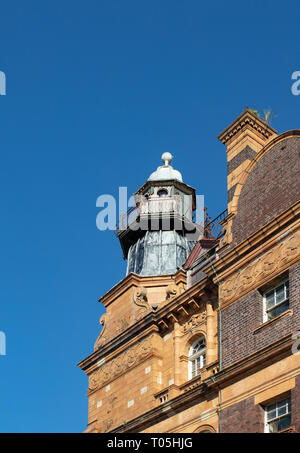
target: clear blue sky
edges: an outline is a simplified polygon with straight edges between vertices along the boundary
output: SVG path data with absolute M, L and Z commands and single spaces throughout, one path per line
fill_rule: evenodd
M 0 328 L 7 336 L 7 356 L 0 356 L 0 432 L 79 432 L 85 429 L 87 421 L 87 379 L 76 364 L 90 353 L 100 329 L 99 320 L 103 310 L 97 299 L 126 274 L 119 243 L 112 232 L 101 232 L 96 229 L 96 198 L 103 193 L 117 194 L 119 186 L 127 186 L 132 194 L 159 165 L 162 152 L 169 151 L 175 156 L 174 167 L 182 172 L 185 181 L 204 195 L 210 215 L 214 216 L 226 208 L 226 149 L 215 137 L 248 105 L 259 109 L 272 108 L 277 115 L 272 124 L 279 132 L 299 127 L 300 96 L 291 95 L 291 73 L 300 69 L 299 1 L 217 1 L 213 2 L 165 0 L 30 1 L 2 2 L 0 14 L 0 68 L 7 76 L 7 96 L 0 96 L 0 146 L 1 246 Z

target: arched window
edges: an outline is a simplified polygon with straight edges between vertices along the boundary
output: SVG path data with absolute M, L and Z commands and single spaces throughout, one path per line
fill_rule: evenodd
M 200 370 L 205 366 L 206 362 L 206 348 L 205 339 L 203 336 L 199 338 L 191 345 L 189 352 L 189 358 L 188 356 L 189 361 L 188 365 L 189 369 L 189 379 L 191 379 L 200 374 Z

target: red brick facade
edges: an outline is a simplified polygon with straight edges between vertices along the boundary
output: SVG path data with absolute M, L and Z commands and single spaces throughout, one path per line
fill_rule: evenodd
M 253 396 L 249 398 L 244 400 L 223 410 L 221 416 L 221 433 L 262 433 L 264 430 L 264 413 L 263 408 L 259 405 L 255 405 Z
M 276 323 L 267 325 L 257 330 L 258 327 L 263 324 L 263 299 L 262 295 L 258 290 L 254 290 L 245 297 L 239 300 L 222 311 L 222 341 L 223 367 L 228 366 L 262 349 L 287 335 L 295 332 L 300 324 L 300 262 L 289 270 L 288 274 L 290 289 L 290 307 L 292 313 L 279 319 Z
M 238 244 L 278 215 L 299 200 L 300 186 L 300 137 L 293 137 L 279 142 L 271 149 L 257 162 L 244 183 L 242 191 L 239 199 L 237 213 L 233 221 L 232 228 L 232 247 Z

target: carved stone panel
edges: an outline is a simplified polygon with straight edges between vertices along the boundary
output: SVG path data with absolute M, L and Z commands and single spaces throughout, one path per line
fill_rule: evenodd
M 267 277 L 271 277 L 277 273 L 286 269 L 289 264 L 295 262 L 295 259 L 300 256 L 300 232 L 299 230 L 277 245 L 271 250 L 248 264 L 243 268 L 234 274 L 222 284 L 222 303 L 229 303 L 241 297 L 248 292 L 264 283 Z
M 144 359 L 148 355 L 152 352 L 152 347 L 151 336 L 142 341 L 138 342 L 133 346 L 127 350 L 122 353 L 114 359 L 107 363 L 97 370 L 93 372 L 89 378 L 89 392 L 93 391 L 101 387 L 109 381 L 111 381 Z
M 203 312 L 193 315 L 183 326 L 183 330 L 184 334 L 185 334 L 190 331 L 191 331 L 195 328 L 206 322 L 206 311 L 201 311 Z
M 96 341 L 94 346 L 94 350 L 98 349 L 109 341 L 118 336 L 132 325 L 143 317 L 153 309 L 148 302 L 147 289 L 142 286 L 138 286 L 133 293 L 133 299 L 131 299 L 131 303 L 128 303 L 128 312 L 124 314 L 120 319 L 114 319 L 112 315 L 109 313 L 104 314 L 100 319 L 100 323 L 103 327 L 101 332 Z

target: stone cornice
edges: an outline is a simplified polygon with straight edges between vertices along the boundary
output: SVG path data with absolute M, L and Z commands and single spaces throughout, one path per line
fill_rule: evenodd
M 161 331 L 165 331 L 172 328 L 173 322 L 177 322 L 179 318 L 183 321 L 188 319 L 192 314 L 197 312 L 202 304 L 206 304 L 209 299 L 217 297 L 217 292 L 215 286 L 213 286 L 211 280 L 207 278 L 203 278 L 193 286 L 164 306 L 156 313 L 155 320 Z
M 77 365 L 89 374 L 91 369 L 97 362 L 105 357 L 109 360 L 120 352 L 125 344 L 127 348 L 132 342 L 138 341 L 147 333 L 162 331 L 171 328 L 173 323 L 179 317 L 187 318 L 199 308 L 200 304 L 206 303 L 208 297 L 214 295 L 211 281 L 205 278 L 165 304 L 163 307 L 156 312 L 152 311 L 120 334 L 119 336 L 115 337 L 110 341 L 83 360 Z
M 150 313 L 137 322 L 128 329 L 124 331 L 118 336 L 113 338 L 113 339 L 80 362 L 77 365 L 88 374 L 95 370 L 98 361 L 105 359 L 105 363 L 107 363 L 124 350 L 139 341 L 144 337 L 153 333 L 157 333 L 159 330 L 155 323 L 153 313 Z
M 182 190 L 187 192 L 194 196 L 195 196 L 195 189 L 192 187 L 188 185 L 183 182 L 176 180 L 153 180 L 155 181 L 149 180 L 151 181 L 147 181 L 135 192 L 135 196 L 136 195 L 143 193 L 148 187 L 155 186 L 159 186 L 163 185 L 168 186 L 172 185 L 180 187 Z
M 140 283 L 140 279 L 138 275 L 131 273 L 130 274 L 126 276 L 126 277 L 116 284 L 102 296 L 97 300 L 102 303 L 106 307 L 113 297 L 114 299 L 118 297 L 123 293 L 129 288 L 133 286 L 138 286 Z
M 222 143 L 226 145 L 231 140 L 239 133 L 248 127 L 248 128 L 253 129 L 258 133 L 261 138 L 265 140 L 269 139 L 272 135 L 277 134 L 277 131 L 274 129 L 267 123 L 255 115 L 250 109 L 246 108 L 244 112 L 230 125 L 220 134 L 219 134 L 218 138 Z
M 132 273 L 128 275 L 114 286 L 102 296 L 99 300 L 106 307 L 112 302 L 123 294 L 127 290 L 131 287 L 136 287 L 140 285 L 147 286 L 148 283 L 150 287 L 151 286 L 161 286 L 165 283 L 167 286 L 170 281 L 174 279 L 176 283 L 182 282 L 186 282 L 186 275 L 183 270 L 179 270 L 175 275 L 153 276 L 140 276 L 136 274 Z

